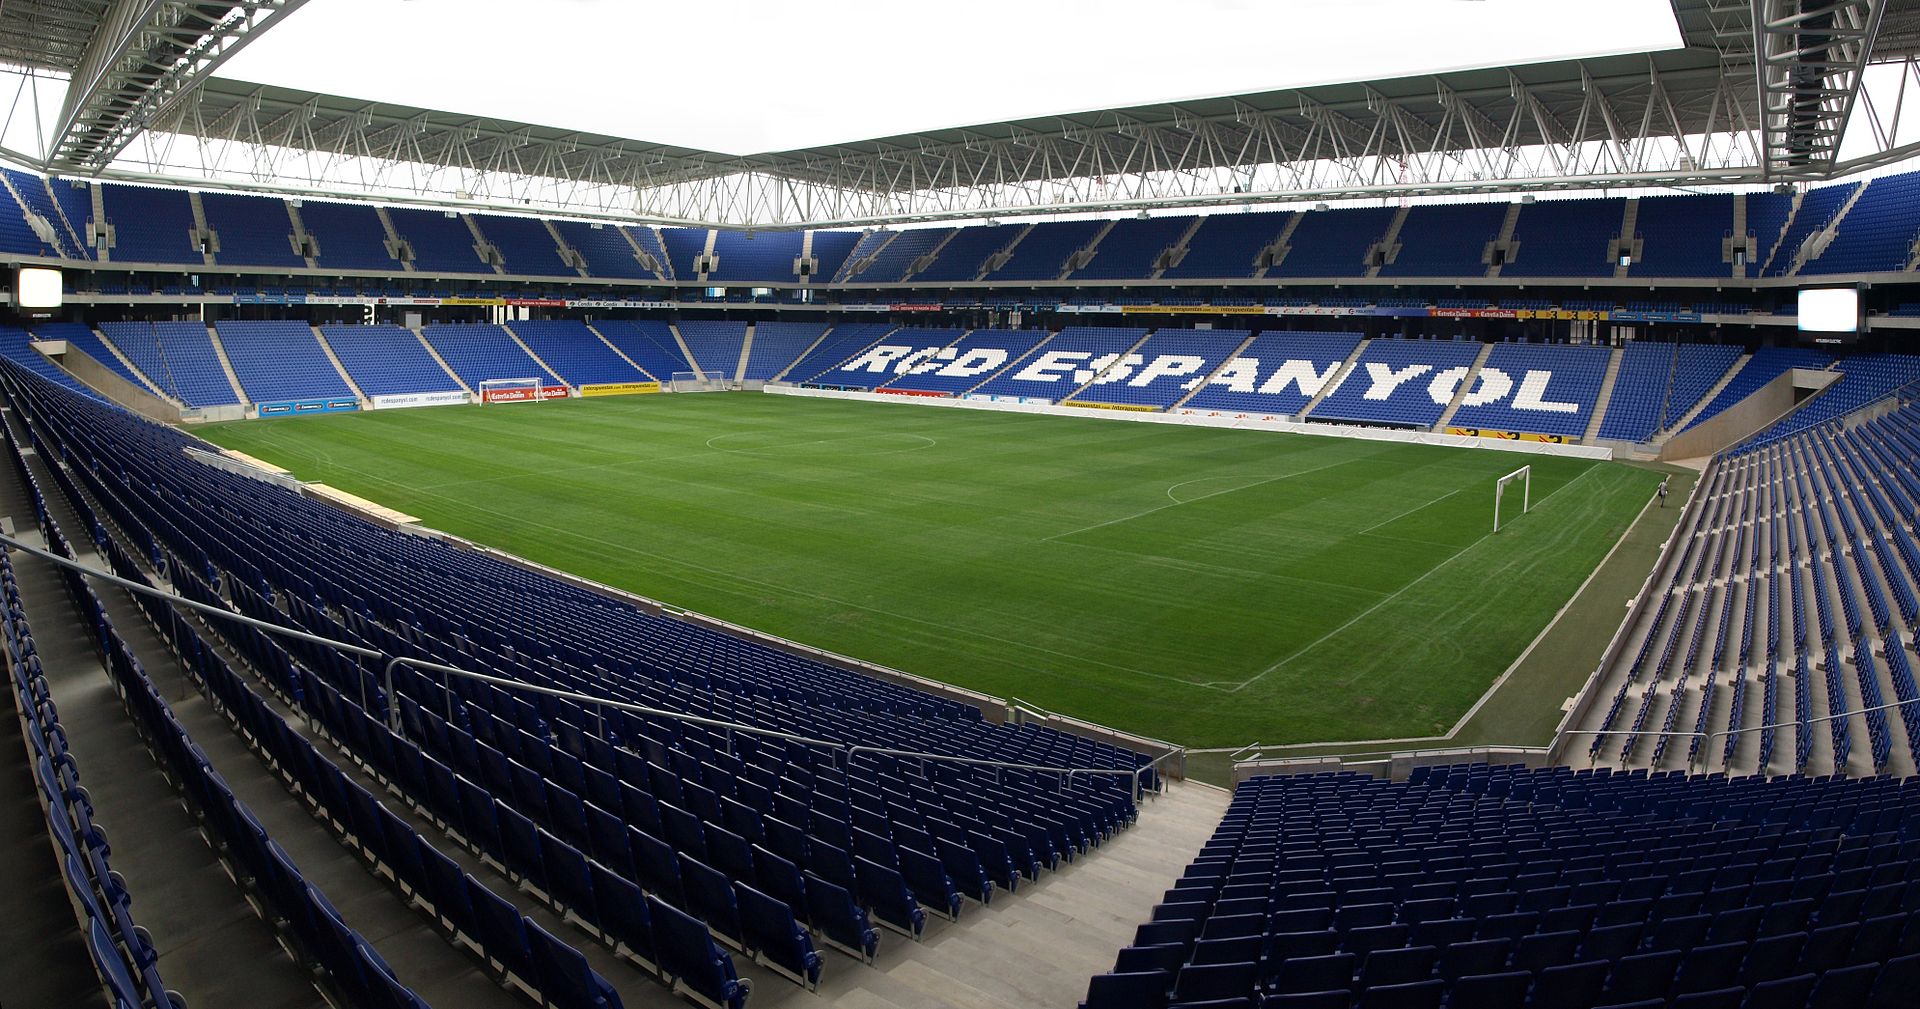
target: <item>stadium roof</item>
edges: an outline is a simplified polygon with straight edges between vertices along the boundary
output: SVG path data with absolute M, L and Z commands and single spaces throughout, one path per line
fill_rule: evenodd
M 1104 211 L 1366 196 L 1813 180 L 1895 160 L 1919 151 L 1876 113 L 1870 151 L 1843 162 L 1839 154 L 1869 62 L 1913 64 L 1920 47 L 1920 0 L 1672 0 L 1684 49 L 1428 74 L 999 122 L 747 156 L 218 79 L 206 80 L 184 98 L 163 81 L 140 88 L 176 52 L 193 51 L 192 33 L 251 6 L 255 30 L 281 4 L 198 4 L 141 73 L 108 74 L 103 113 L 60 142 L 46 165 L 56 171 L 134 178 L 194 175 L 193 182 L 337 193 L 343 183 L 366 193 L 496 205 L 503 203 L 659 220 L 759 226 L 833 225 L 1063 211 Z M 83 18 L 185 4 L 17 1 L 0 6 L 0 51 L 20 60 L 36 30 L 49 26 L 39 65 L 77 67 L 124 33 L 101 26 L 82 43 Z M 214 27 L 199 42 L 227 38 L 226 54 L 247 36 Z M 152 133 L 134 149 L 115 138 L 144 125 Z

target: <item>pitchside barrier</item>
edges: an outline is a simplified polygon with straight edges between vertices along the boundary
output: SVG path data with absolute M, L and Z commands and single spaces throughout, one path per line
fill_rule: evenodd
M 1246 430 L 1263 430 L 1359 440 L 1382 441 L 1459 448 L 1480 448 L 1515 453 L 1611 461 L 1615 454 L 1610 447 L 1594 445 L 1569 445 L 1351 425 L 1307 423 L 1269 415 L 1220 411 L 1172 413 L 1080 408 L 1051 404 L 1003 400 L 907 397 L 858 392 L 768 385 L 765 392 L 792 396 L 914 404 L 952 408 L 1105 419 L 1119 421 Z

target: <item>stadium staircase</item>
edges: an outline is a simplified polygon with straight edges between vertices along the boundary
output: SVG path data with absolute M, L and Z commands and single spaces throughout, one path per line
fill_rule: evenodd
M 461 217 L 474 241 L 474 250 L 477 258 L 490 265 L 491 270 L 497 275 L 504 275 L 508 272 L 502 262 L 502 257 L 496 245 L 485 235 L 476 216 L 464 213 Z
M 1035 225 L 1031 223 L 1021 225 L 1011 240 L 998 251 L 986 257 L 973 281 L 982 281 L 989 275 L 998 270 L 1013 258 L 1018 246 L 1033 230 Z
M 404 272 L 415 272 L 416 269 L 411 255 L 403 257 L 402 253 L 406 248 L 406 244 L 399 234 L 391 216 L 385 206 L 373 207 L 385 234 L 385 245 L 388 253 L 399 265 Z M 436 360 L 439 357 L 435 351 Z M 463 382 L 461 388 L 466 388 Z
M 1060 402 L 1077 401 L 1079 396 L 1098 383 L 1100 379 L 1115 368 L 1121 366 L 1129 355 L 1134 354 L 1152 338 L 1153 330 L 1148 330 L 1145 334 L 1119 354 L 1105 367 L 1094 373 L 1087 381 L 1067 395 L 1061 398 Z M 1006 369 L 1002 369 L 1001 374 L 1005 373 Z
M 955 237 L 960 234 L 961 229 L 953 228 L 948 231 L 935 246 L 908 265 L 902 276 L 903 281 L 911 280 L 916 275 L 932 266 Z
M 93 330 L 94 335 L 100 346 L 104 347 L 146 390 L 176 406 L 184 406 L 183 402 L 171 394 L 165 391 L 128 356 L 97 330 Z M 70 352 L 76 349 L 69 345 Z
M 237 402 L 243 405 L 249 403 L 250 399 L 238 377 L 224 346 L 214 327 L 208 325 L 207 333 L 215 355 L 226 378 L 232 388 Z
M 1385 264 L 1391 263 L 1397 258 L 1399 250 L 1399 236 L 1411 211 L 1411 205 L 1403 205 L 1396 211 L 1383 235 L 1370 252 L 1377 252 L 1379 256 L 1379 265 L 1368 265 L 1364 275 L 1369 278 L 1378 277 Z
M 316 255 L 307 254 L 308 250 L 317 250 L 317 242 L 313 241 L 304 224 L 297 201 L 288 199 L 285 203 L 293 231 L 293 239 L 301 250 L 307 268 L 312 269 L 318 268 Z
M 1809 235 L 1794 252 L 1791 266 L 1787 272 L 1787 276 L 1797 276 L 1808 263 L 1820 257 L 1837 238 L 1840 226 L 1849 213 L 1865 194 L 1874 181 L 1869 179 L 1861 182 L 1838 209 L 1831 220 L 1821 229 Z
M 1747 193 L 1735 193 L 1733 199 L 1733 223 L 1730 239 L 1744 239 L 1748 232 L 1748 208 Z M 1728 268 L 1730 277 L 1734 279 L 1744 279 L 1746 265 L 1733 262 L 1736 257 L 1728 254 Z
M 1742 370 L 1752 358 L 1752 354 L 1741 354 L 1721 378 L 1683 415 L 1668 428 L 1656 433 L 1651 443 L 1657 445 L 1662 444 L 1687 428 L 1697 416 L 1713 403 L 1723 390 L 1733 382 Z
M 590 278 L 591 274 L 584 256 L 567 242 L 556 222 L 549 218 L 542 218 L 541 221 L 564 261 L 582 278 Z
M 1166 252 L 1162 265 L 1157 266 L 1150 274 L 1150 279 L 1160 280 L 1167 270 L 1177 265 L 1185 258 L 1192 238 L 1207 218 L 1203 215 L 1196 215 L 1176 241 Z
M 1291 250 L 1291 240 L 1304 218 L 1305 212 L 1291 212 L 1275 241 L 1267 249 L 1261 250 L 1263 254 L 1271 250 L 1272 255 L 1272 265 L 1254 271 L 1253 276 L 1257 278 L 1266 278 L 1273 268 L 1277 267 L 1284 261 Z
M 744 377 L 747 371 L 753 347 L 756 325 L 750 321 L 746 326 L 739 358 L 735 372 L 731 377 L 734 383 L 744 382 Z
M 198 191 L 188 191 L 188 198 L 194 224 L 196 241 L 205 240 L 201 247 L 202 264 L 208 266 L 216 266 L 218 241 L 208 224 L 201 195 Z M 243 403 L 246 397 L 241 396 Z
M 501 327 L 512 341 L 536 363 L 554 381 L 563 385 L 570 385 L 562 374 L 543 359 L 523 340 L 513 330 L 511 324 L 506 324 Z
M 1334 375 L 1301 409 L 1294 419 L 1298 421 L 1306 420 L 1317 406 L 1340 387 L 1352 373 L 1358 362 L 1367 350 L 1372 340 L 1364 339 L 1359 341 Z
M 1203 392 L 1218 374 L 1226 369 L 1250 347 L 1260 334 L 1250 332 L 1246 338 L 1231 352 L 1222 358 L 1220 362 L 1203 377 L 1198 380 L 1187 393 L 1166 409 L 1166 412 L 1171 413 L 1183 408 L 1189 401 Z
M 1119 222 L 1118 218 L 1108 220 L 1086 245 L 1068 256 L 1057 279 L 1063 281 L 1067 280 L 1076 272 L 1090 264 L 1098 252 L 1100 244 L 1114 229 Z
M 358 399 L 364 404 L 368 401 L 368 397 L 352 377 L 327 340 L 318 326 L 311 326 L 311 330 L 322 351 L 342 380 Z
M 1581 439 L 1584 444 L 1593 444 L 1597 439 L 1607 410 L 1610 404 L 1625 352 L 1619 348 L 1615 348 L 1610 352 L 1610 357 L 1590 421 Z
M 1513 236 L 1518 224 L 1521 212 L 1525 205 L 1515 201 L 1508 206 L 1501 228 L 1495 240 L 1495 247 L 1511 251 Z M 1485 276 L 1490 279 L 1499 278 L 1505 262 L 1497 263 L 1493 262 L 1490 249 L 1487 257 L 1488 267 Z
M 1624 202 L 1619 237 L 1623 250 L 1629 253 L 1632 260 L 1638 260 L 1639 242 L 1636 236 L 1639 201 L 1638 197 L 1629 197 Z M 1617 257 L 1613 269 L 1613 275 L 1617 280 L 1630 276 L 1631 265 L 1620 266 Z
M 81 230 L 87 222 L 82 221 L 77 224 L 70 220 L 64 205 L 59 199 L 53 188 L 53 179 L 49 177 L 42 177 L 41 182 L 52 205 L 57 218 L 55 222 L 67 235 L 78 258 L 83 260 L 89 258 L 88 245 L 82 237 Z
M 94 644 L 92 627 L 52 565 L 22 556 L 14 564 L 23 611 L 30 620 L 48 691 L 71 750 L 86 776 L 93 818 L 113 832 L 111 863 L 157 953 L 156 967 L 172 988 L 194 992 L 193 1006 L 252 1005 L 322 1009 L 327 1005 L 302 966 L 284 952 L 279 937 L 210 846 L 201 842 L 204 828 L 177 795 L 125 714 Z M 13 464 L 0 465 L 0 496 L 18 534 L 42 544 L 32 508 Z M 49 498 L 48 507 L 63 524 L 78 520 Z M 95 980 L 89 1000 L 81 1004 L 101 1006 L 100 984 Z M 97 554 L 81 548 L 82 557 L 97 562 Z M 9 990 L 9 1000 L 27 993 Z
M 669 380 L 654 375 L 643 368 L 616 345 L 605 337 L 592 323 L 585 323 L 587 329 L 616 355 L 643 375 L 647 376 L 650 380 L 663 382 Z
M 1496 345 L 1490 343 L 1482 344 L 1478 353 L 1445 409 L 1430 430 L 1443 431 L 1452 420 L 1467 395 L 1476 385 L 1482 368 Z
M 703 381 L 708 380 L 708 376 L 688 345 L 677 324 L 669 323 L 668 328 L 673 335 L 680 352 L 688 363 L 691 370 Z M 667 376 L 668 380 L 671 380 L 671 376 Z
M 112 241 L 111 228 L 106 216 L 104 202 L 104 187 L 97 185 L 88 186 L 91 206 L 91 218 L 88 237 L 90 244 L 95 246 L 95 258 L 101 262 L 110 262 Z
M 835 326 L 825 326 L 820 335 L 778 373 L 771 378 L 768 382 L 786 382 L 790 374 L 797 366 L 811 355 L 823 344 L 833 336 Z
M 423 331 L 418 328 L 409 328 L 408 330 L 452 381 L 462 390 L 471 395 L 475 395 L 475 390 L 464 381 L 426 337 Z
M 1779 233 L 1771 237 L 1766 256 L 1752 276 L 1766 277 L 1779 256 L 1787 235 L 1792 231 L 1794 223 L 1805 201 L 1807 189 L 1795 189 L 1789 210 L 1783 221 Z M 1787 253 L 1790 257 L 1797 254 L 1797 249 Z

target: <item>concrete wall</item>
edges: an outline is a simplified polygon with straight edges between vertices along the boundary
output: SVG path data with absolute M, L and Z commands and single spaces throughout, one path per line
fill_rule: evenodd
M 82 382 L 117 404 L 135 413 L 163 423 L 178 424 L 182 419 L 182 411 L 172 403 L 129 381 L 94 359 L 63 341 L 41 341 L 35 347 Z
M 1704 422 L 1672 438 L 1662 446 L 1659 458 L 1664 461 L 1707 457 L 1767 427 L 1791 411 L 1802 401 L 1796 390 L 1813 390 L 1816 394 L 1839 379 L 1838 373 L 1803 369 L 1792 369 L 1763 386 L 1751 395 Z

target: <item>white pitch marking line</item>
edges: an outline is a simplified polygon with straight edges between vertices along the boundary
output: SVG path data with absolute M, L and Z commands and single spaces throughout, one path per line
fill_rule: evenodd
M 1279 475 L 1185 500 L 1177 500 L 1170 504 L 1157 506 L 1135 514 L 1121 517 L 1046 537 L 1041 542 L 1047 542 L 1133 520 L 1167 509 L 1202 500 L 1332 468 L 1359 460 L 1350 458 L 1303 470 Z
M 1364 535 L 1370 533 L 1379 528 L 1383 527 L 1463 492 L 1467 488 L 1460 488 L 1380 522 L 1359 531 L 1356 535 Z
M 1489 531 L 1453 555 L 1445 559 L 1400 589 L 1385 597 L 1318 639 L 1286 656 L 1227 692 L 1237 693 L 1352 626 L 1396 599 L 1484 541 L 1492 536 L 1493 532 Z M 1590 467 L 1578 476 L 1543 496 L 1542 503 L 1560 491 L 1578 482 L 1598 467 Z

